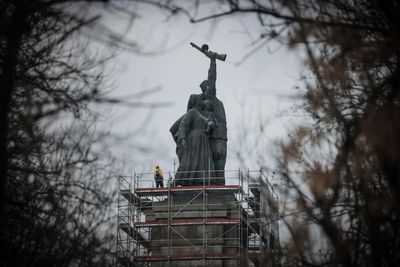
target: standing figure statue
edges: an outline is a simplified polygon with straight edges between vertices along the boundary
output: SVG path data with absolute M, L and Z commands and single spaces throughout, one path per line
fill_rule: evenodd
M 211 103 L 217 126 L 209 137 L 209 141 L 215 170 L 211 184 L 225 184 L 225 175 L 224 171 L 225 167 L 227 151 L 227 131 L 225 110 L 223 104 L 216 96 L 216 60 L 225 61 L 226 55 L 213 52 L 208 50 L 208 45 L 203 45 L 201 48 L 191 42 L 191 45 L 203 53 L 210 59 L 210 67 L 208 71 L 208 79 L 203 81 L 200 85 L 202 92 L 201 94 L 191 94 L 187 106 L 187 112 L 192 109 L 201 110 L 203 101 L 207 99 Z M 177 145 L 176 152 L 181 166 L 185 154 L 185 150 L 178 139 L 178 130 L 183 118 L 187 115 L 184 115 L 176 121 L 170 130 Z M 197 171 L 195 168 L 193 171 Z
M 210 141 L 216 172 L 214 184 L 225 184 L 225 175 L 224 171 L 226 162 L 227 150 L 227 131 L 225 110 L 223 104 L 216 96 L 216 80 L 217 76 L 216 71 L 216 58 L 224 62 L 226 58 L 226 55 L 209 51 L 207 45 L 204 45 L 200 48 L 191 42 L 191 45 L 199 50 L 207 56 L 210 60 L 210 67 L 208 71 L 208 79 L 203 81 L 200 85 L 203 94 L 192 94 L 189 99 L 188 106 L 189 109 L 201 102 L 202 99 L 206 99 L 211 101 L 214 109 L 213 109 L 217 122 L 218 126 L 210 137 Z
M 208 184 L 213 176 L 215 167 L 210 144 L 210 136 L 213 132 L 216 126 L 216 120 L 214 115 L 212 112 L 213 107 L 210 100 L 204 100 L 201 105 L 201 111 L 196 107 L 189 109 L 180 122 L 178 132 L 178 142 L 182 148 L 183 152 L 179 167 L 175 176 L 175 185 L 197 185 Z

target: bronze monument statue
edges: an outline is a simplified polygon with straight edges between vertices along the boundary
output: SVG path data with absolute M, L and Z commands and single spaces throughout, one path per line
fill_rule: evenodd
M 202 92 L 201 94 L 192 94 L 189 99 L 187 107 L 187 113 L 180 117 L 173 125 L 170 130 L 173 136 L 177 146 L 176 151 L 180 163 L 175 177 L 176 185 L 188 185 L 201 184 L 204 182 L 200 178 L 208 177 L 207 183 L 221 185 L 225 184 L 225 177 L 224 173 L 227 151 L 227 132 L 225 111 L 223 104 L 216 96 L 216 60 L 225 61 L 226 55 L 213 52 L 208 50 L 208 45 L 203 45 L 201 48 L 191 42 L 191 45 L 207 56 L 210 60 L 210 67 L 208 73 L 208 79 L 203 81 L 200 85 Z
M 178 139 L 183 151 L 182 158 L 175 177 L 176 185 L 199 185 L 203 184 L 205 178 L 213 177 L 215 168 L 210 143 L 210 137 L 216 125 L 216 120 L 214 115 L 212 112 L 213 107 L 209 100 L 204 100 L 200 111 L 196 108 L 189 109 L 180 122 L 178 132 Z

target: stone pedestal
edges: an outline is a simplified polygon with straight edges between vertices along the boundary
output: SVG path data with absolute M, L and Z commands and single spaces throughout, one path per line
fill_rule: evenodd
M 161 258 L 170 257 L 170 263 L 168 260 L 151 261 L 151 266 L 204 266 L 238 266 L 239 254 L 239 248 L 241 244 L 240 232 L 240 214 L 239 203 L 232 191 L 189 191 L 170 194 L 168 198 L 158 202 L 153 202 L 152 211 L 146 217 L 146 221 L 153 221 L 162 224 L 150 227 L 151 245 L 152 256 Z

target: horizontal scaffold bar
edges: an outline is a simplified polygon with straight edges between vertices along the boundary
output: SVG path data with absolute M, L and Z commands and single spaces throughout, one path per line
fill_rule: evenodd
M 146 227 L 161 226 L 172 225 L 176 226 L 183 225 L 190 225 L 211 224 L 235 224 L 240 223 L 240 219 L 195 219 L 191 220 L 176 220 L 166 221 L 168 220 L 160 221 L 154 221 L 140 222 L 136 222 L 134 223 L 135 227 Z
M 167 191 L 174 192 L 178 192 L 199 191 L 203 190 L 214 191 L 239 191 L 241 186 L 237 185 L 212 185 L 204 186 L 200 185 L 198 186 L 188 186 L 174 187 L 152 188 L 136 188 L 134 192 L 138 195 L 165 195 L 169 192 Z
M 226 254 L 204 254 L 206 255 L 201 254 L 195 255 L 197 254 L 185 255 L 181 255 L 161 256 L 140 256 L 134 257 L 135 262 L 136 261 L 156 261 L 177 260 L 194 260 L 203 259 L 203 257 L 206 259 L 235 259 L 239 257 L 239 253 L 234 253 L 228 254 L 224 253 Z

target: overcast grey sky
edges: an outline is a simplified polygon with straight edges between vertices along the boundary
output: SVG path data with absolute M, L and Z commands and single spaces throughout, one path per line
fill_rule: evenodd
M 187 17 L 180 15 L 170 17 L 158 8 L 139 4 L 135 9 L 138 15 L 129 27 L 126 19 L 108 13 L 101 9 L 95 10 L 105 14 L 103 21 L 110 28 L 119 33 L 124 32 L 124 39 L 136 42 L 141 52 L 121 51 L 113 61 L 113 69 L 110 75 L 115 85 L 111 96 L 120 97 L 133 102 L 139 101 L 144 104 L 161 103 L 157 108 L 127 108 L 119 105 L 103 109 L 108 119 L 103 127 L 111 127 L 112 136 L 119 136 L 119 142 L 112 148 L 120 163 L 125 163 L 125 172 L 121 175 L 129 175 L 134 172 L 152 172 L 154 164 L 160 164 L 165 173 L 174 170 L 174 159 L 177 163 L 175 144 L 169 130 L 172 124 L 185 112 L 190 94 L 201 94 L 199 85 L 207 76 L 209 61 L 204 55 L 190 46 L 190 41 L 200 45 L 207 43 L 212 51 L 228 54 L 226 62 L 217 61 L 217 97 L 224 103 L 227 120 L 228 136 L 228 152 L 226 170 L 236 170 L 244 166 L 257 171 L 261 165 L 274 168 L 274 141 L 287 136 L 288 131 L 304 119 L 296 108 L 299 92 L 296 87 L 301 86 L 300 77 L 304 67 L 299 51 L 290 51 L 280 43 L 272 41 L 264 45 L 256 40 L 264 30 L 255 16 L 243 14 L 221 18 L 216 21 L 207 21 L 195 24 L 190 23 Z M 289 236 L 284 225 L 280 224 L 281 240 L 287 240 Z M 265 160 L 259 164 L 259 154 L 251 152 L 257 148 L 262 151 Z M 261 123 L 264 127 L 264 133 L 261 137 L 251 133 L 258 130 Z M 239 148 L 246 162 L 241 162 L 235 154 Z M 150 92 L 139 98 L 128 98 L 144 91 Z M 271 184 L 280 184 L 269 172 L 268 174 Z M 205 14 L 215 11 L 211 5 L 206 5 Z M 250 53 L 258 46 L 262 47 L 254 53 Z M 317 237 L 321 233 L 316 231 Z M 125 33 L 126 27 L 130 30 Z
M 235 149 L 244 139 L 239 137 L 245 127 L 257 124 L 260 118 L 267 119 L 265 139 L 254 141 L 253 145 L 259 143 L 264 145 L 279 137 L 286 135 L 286 129 L 291 128 L 298 118 L 293 115 L 291 108 L 295 103 L 290 97 L 296 94 L 295 86 L 300 84 L 298 80 L 301 63 L 299 57 L 276 42 L 271 42 L 239 64 L 244 57 L 258 45 L 256 41 L 263 29 L 255 17 L 242 15 L 223 18 L 216 21 L 208 21 L 192 25 L 187 18 L 181 15 L 169 18 L 159 9 L 148 6 L 139 6 L 138 15 L 126 37 L 136 41 L 141 48 L 142 54 L 125 51 L 120 53 L 114 61 L 113 79 L 116 85 L 112 96 L 125 96 L 154 88 L 160 89 L 140 99 L 144 103 L 169 103 L 154 109 L 143 108 L 135 109 L 128 109 L 121 107 L 116 107 L 111 118 L 113 132 L 123 137 L 123 145 L 116 150 L 119 159 L 124 161 L 130 171 L 151 171 L 154 164 L 159 163 L 165 171 L 173 170 L 173 164 L 175 157 L 175 144 L 169 132 L 169 127 L 185 112 L 189 95 L 201 92 L 199 85 L 207 76 L 209 61 L 206 57 L 190 46 L 189 41 L 200 45 L 207 42 L 211 50 L 228 54 L 226 62 L 217 61 L 217 96 L 224 104 L 227 118 L 228 134 L 228 156 L 226 170 L 237 170 L 241 165 L 234 153 Z M 113 19 L 107 22 L 109 27 L 121 30 L 127 25 L 126 21 Z M 246 165 L 253 169 L 259 169 L 258 163 L 250 157 Z M 155 149 L 157 153 L 142 153 L 136 147 Z M 147 126 L 141 131 L 136 131 L 143 126 Z M 266 155 L 272 151 L 265 149 Z

